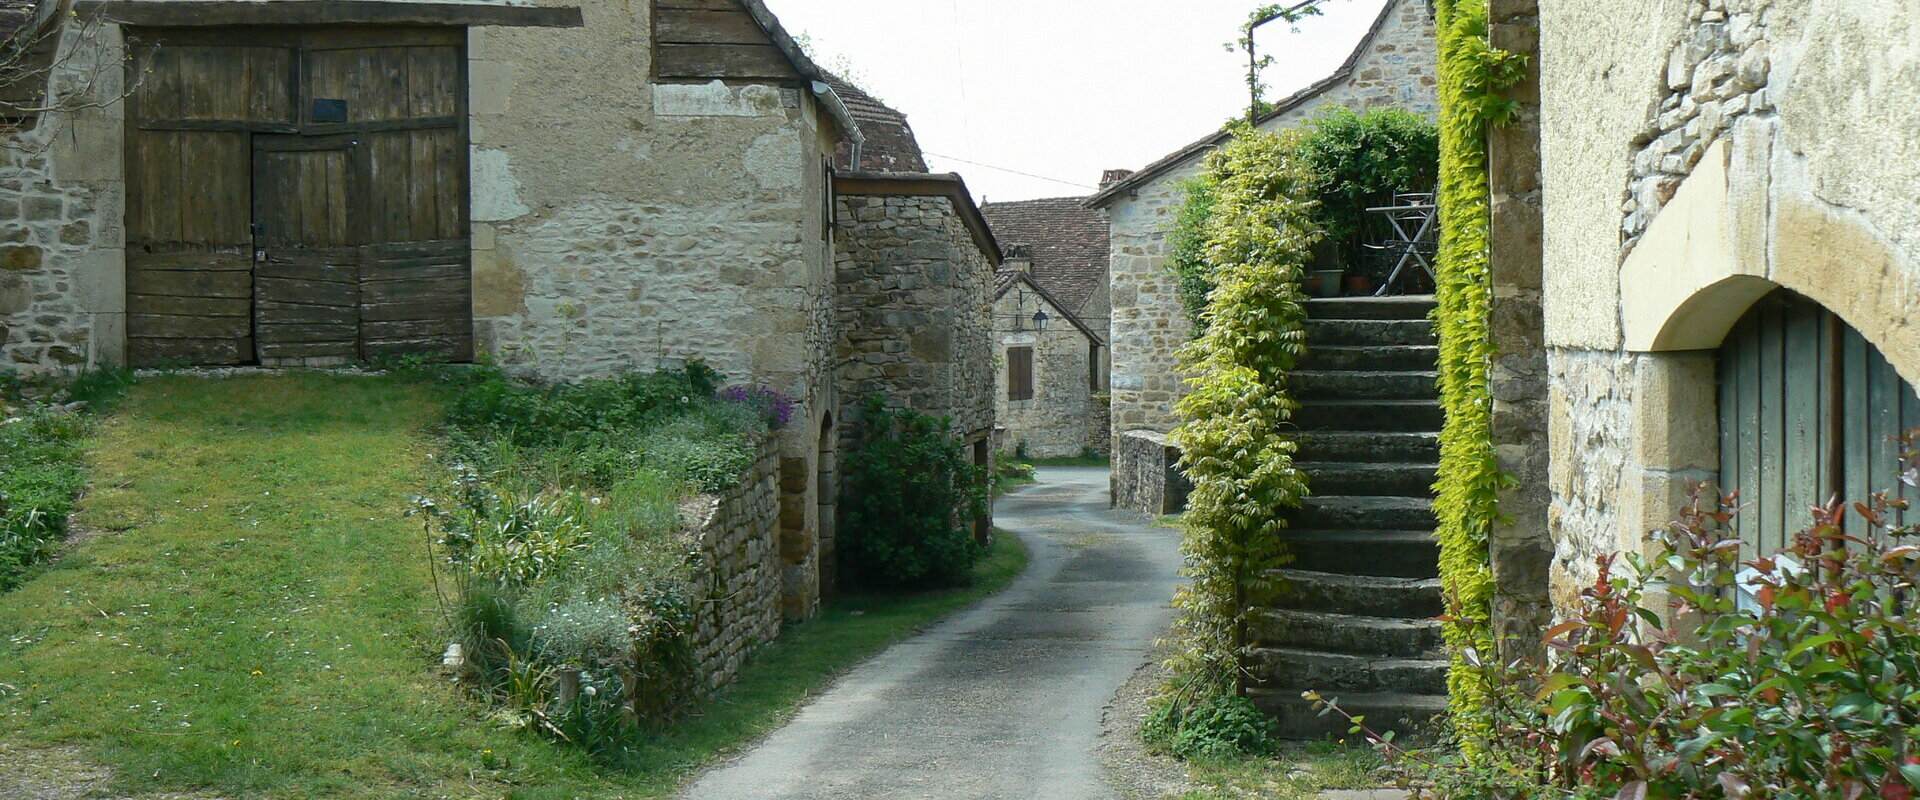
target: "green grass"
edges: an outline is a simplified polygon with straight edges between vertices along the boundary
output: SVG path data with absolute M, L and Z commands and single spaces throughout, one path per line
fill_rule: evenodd
M 1186 794 L 1183 800 L 1312 800 L 1325 790 L 1377 788 L 1382 781 L 1373 774 L 1381 763 L 1379 756 L 1367 749 L 1329 742 L 1285 747 L 1277 756 L 1221 760 L 1198 760 L 1188 763 L 1190 778 L 1204 788 Z
M 1056 458 L 1028 458 L 1025 462 L 1037 467 L 1109 467 L 1111 462 L 1107 457 L 1060 457 Z
M 1009 582 L 1026 557 L 1007 536 L 971 589 L 904 598 L 847 598 L 762 652 L 735 689 L 657 740 L 633 771 L 601 769 L 576 749 L 490 726 L 480 707 L 437 673 L 437 655 L 447 639 L 419 521 L 404 518 L 409 496 L 427 483 L 429 442 L 424 433 L 439 411 L 428 389 L 403 380 L 305 373 L 220 379 L 171 376 L 144 381 L 100 429 L 91 446 L 92 492 L 80 505 L 79 530 L 98 535 L 0 602 L 0 684 L 0 738 L 15 747 L 70 746 L 116 771 L 116 792 L 205 788 L 232 797 L 439 797 L 612 798 L 661 796 L 724 750 L 777 725 L 828 678 L 887 644 Z

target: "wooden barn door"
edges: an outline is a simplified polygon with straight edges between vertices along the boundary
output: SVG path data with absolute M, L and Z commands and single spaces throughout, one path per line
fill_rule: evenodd
M 1728 335 L 1719 352 L 1721 457 L 1721 485 L 1727 490 L 1739 489 L 1744 510 L 1736 520 L 1741 537 L 1753 553 L 1771 552 L 1790 545 L 1794 534 L 1811 524 L 1810 506 L 1835 499 L 1858 501 L 1874 491 L 1899 489 L 1897 435 L 1920 424 L 1920 399 L 1873 345 L 1832 313 L 1800 295 L 1781 290 L 1757 303 Z M 1905 488 L 1908 498 L 1920 494 Z
M 129 339 L 133 364 L 198 363 L 329 364 L 392 352 L 433 353 L 456 361 L 472 358 L 463 32 L 455 29 L 281 28 L 142 31 L 132 68 L 144 78 L 131 101 L 129 121 Z
M 355 144 L 350 137 L 261 136 L 255 137 L 254 192 L 256 247 L 254 258 L 254 331 L 259 361 L 267 365 L 339 362 L 360 359 L 360 249 L 349 229 L 349 208 L 355 201 L 353 160 Z

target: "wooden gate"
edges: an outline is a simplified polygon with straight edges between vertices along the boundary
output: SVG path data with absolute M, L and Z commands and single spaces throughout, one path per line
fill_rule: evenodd
M 200 364 L 322 364 L 369 358 L 381 352 L 429 352 L 458 361 L 472 358 L 463 30 L 428 28 L 283 28 L 137 30 L 132 72 L 142 80 L 128 104 L 128 359 L 139 366 L 176 362 Z
M 1799 295 L 1783 290 L 1762 299 L 1730 332 L 1719 353 L 1721 484 L 1728 490 L 1739 489 L 1745 509 L 1736 522 L 1742 539 L 1756 552 L 1772 552 L 1790 544 L 1792 535 L 1810 524 L 1809 507 L 1832 499 L 1859 500 L 1876 491 L 1899 488 L 1896 435 L 1920 424 L 1920 399 L 1872 344 L 1832 313 Z

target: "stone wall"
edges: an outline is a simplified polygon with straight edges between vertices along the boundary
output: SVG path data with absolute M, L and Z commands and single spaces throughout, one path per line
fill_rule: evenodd
M 1168 273 L 1166 235 L 1184 198 L 1182 185 L 1198 173 L 1206 148 L 1199 148 L 1163 172 L 1112 198 L 1106 206 L 1111 220 L 1110 311 L 1112 438 L 1136 429 L 1170 431 L 1178 421 L 1172 406 L 1185 391 L 1176 352 L 1188 340 L 1190 327 L 1177 293 L 1177 281 Z M 1335 106 L 1359 110 L 1399 106 L 1432 117 L 1437 111 L 1433 23 L 1425 0 L 1394 0 L 1383 12 L 1379 32 L 1359 50 L 1351 74 L 1293 102 L 1285 111 L 1261 123 L 1265 131 L 1294 128 Z
M 692 648 L 697 671 L 695 691 L 704 696 L 734 681 L 744 660 L 759 646 L 774 640 L 781 633 L 783 582 L 778 560 L 779 447 L 771 438 L 761 444 L 757 460 L 735 488 L 724 495 L 706 498 L 705 521 L 698 527 L 698 546 L 707 570 L 699 588 L 705 591 L 697 603 Z
M 1673 518 L 1690 481 L 1714 479 L 1718 470 L 1715 348 L 1752 301 L 1777 288 L 1792 289 L 1833 311 L 1872 342 L 1908 381 L 1920 375 L 1920 207 L 1912 203 L 1920 162 L 1904 156 L 1920 123 L 1920 40 L 1912 36 L 1920 0 L 1686 0 L 1621 6 L 1543 5 L 1539 13 L 1542 59 L 1541 87 L 1544 315 L 1548 370 L 1553 601 L 1563 611 L 1592 577 L 1594 556 L 1645 547 L 1646 532 Z
M 124 182 L 120 152 L 122 122 L 120 105 L 116 103 L 104 107 L 40 114 L 33 128 L 9 136 L 0 152 L 0 371 L 45 372 L 121 361 L 124 354 Z M 117 26 L 94 27 L 92 39 L 82 39 L 76 26 L 69 26 L 51 83 L 53 98 L 78 105 L 103 103 L 118 98 L 122 91 L 121 42 Z
M 1122 435 L 1113 455 L 1112 502 L 1115 507 L 1155 517 L 1182 512 L 1192 487 L 1176 466 L 1181 454 L 1165 435 L 1154 431 L 1129 431 Z
M 842 196 L 838 201 L 838 365 L 842 406 L 850 411 L 868 395 L 883 394 L 891 404 L 952 418 L 954 430 L 971 441 L 991 433 L 994 422 L 994 354 L 990 313 L 994 264 L 978 245 L 948 196 Z
M 995 394 L 998 449 L 1012 452 L 1023 448 L 1031 458 L 1079 457 L 1092 443 L 1090 428 L 1096 424 L 1092 394 L 1089 387 L 1090 338 L 1067 322 L 1062 312 L 1023 283 L 1014 286 L 996 301 L 994 314 L 1000 346 L 997 356 Z M 1024 400 L 1010 400 L 1008 354 L 1012 347 L 1033 347 L 1033 398 Z M 1016 321 L 1026 321 L 1042 306 L 1053 319 L 1046 333 L 1009 330 Z M 1023 327 L 1032 328 L 1029 320 Z

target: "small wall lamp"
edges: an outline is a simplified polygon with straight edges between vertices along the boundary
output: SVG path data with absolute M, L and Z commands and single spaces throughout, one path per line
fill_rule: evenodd
M 1044 333 L 1047 327 L 1050 317 L 1043 309 L 1035 313 L 1032 318 L 1034 329 L 1037 333 Z

